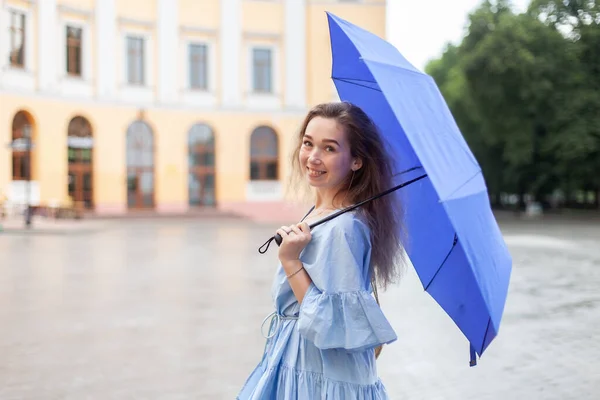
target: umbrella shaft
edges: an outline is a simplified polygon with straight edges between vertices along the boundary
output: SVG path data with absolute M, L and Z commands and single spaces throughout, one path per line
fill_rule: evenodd
M 336 217 L 344 213 L 355 209 L 369 202 L 384 196 L 397 190 L 400 189 L 427 177 L 427 173 L 418 177 L 398 185 L 376 195 L 362 201 L 356 204 L 341 210 L 329 216 L 310 225 L 309 226 L 311 229 Z
M 355 209 L 369 202 L 384 196 L 397 190 L 407 186 L 420 180 L 428 176 L 429 175 L 425 174 L 418 177 L 398 185 L 376 195 L 362 201 L 356 204 L 339 211 L 329 216 L 310 225 L 311 230 L 319 225 L 331 220 L 342 214 Z M 259 253 L 264 254 L 268 249 L 270 242 L 274 240 L 278 246 L 281 245 L 283 239 L 279 234 L 275 234 L 275 235 L 259 248 Z M 411 171 L 409 170 L 404 172 Z

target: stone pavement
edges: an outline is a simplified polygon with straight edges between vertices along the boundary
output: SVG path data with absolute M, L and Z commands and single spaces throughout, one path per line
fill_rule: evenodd
M 276 260 L 276 247 L 263 256 L 256 251 L 272 233 L 276 226 L 231 219 L 181 220 L 141 220 L 115 221 L 70 235 L 0 235 L 0 355 L 0 400 L 41 399 L 233 399 L 262 354 L 264 344 L 259 325 L 271 309 L 269 290 Z M 599 399 L 600 383 L 600 224 L 581 221 L 517 221 L 508 219 L 501 224 L 515 262 L 508 301 L 500 333 L 474 369 L 468 366 L 468 344 L 454 325 L 422 288 L 409 267 L 401 284 L 381 294 L 381 303 L 400 339 L 384 349 L 378 363 L 381 376 L 392 399 L 494 399 L 528 400 Z
M 43 235 L 50 234 L 64 235 L 103 230 L 110 221 L 100 219 L 92 220 L 84 219 L 80 220 L 70 219 L 60 219 L 44 218 L 36 216 L 32 220 L 30 227 L 25 227 L 24 217 L 18 217 L 4 218 L 0 219 L 0 236 L 2 233 L 9 234 L 31 234 L 35 235 L 39 234 Z

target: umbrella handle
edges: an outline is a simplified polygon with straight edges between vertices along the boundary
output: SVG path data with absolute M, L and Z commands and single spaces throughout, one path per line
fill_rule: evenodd
M 282 238 L 280 234 L 276 233 L 274 237 L 274 239 L 277 245 L 280 246 L 281 244 L 283 239 Z

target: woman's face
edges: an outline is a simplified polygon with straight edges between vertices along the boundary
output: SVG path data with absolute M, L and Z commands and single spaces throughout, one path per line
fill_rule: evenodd
M 336 120 L 320 117 L 315 117 L 308 124 L 302 142 L 299 154 L 300 165 L 308 183 L 316 189 L 337 191 L 340 186 L 351 172 L 354 164 L 346 134 Z

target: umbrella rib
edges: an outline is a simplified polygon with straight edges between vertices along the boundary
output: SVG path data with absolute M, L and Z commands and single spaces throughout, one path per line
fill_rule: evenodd
M 432 283 L 442 268 L 445 264 L 451 254 L 453 250 L 456 246 L 458 239 L 457 235 L 455 232 L 452 246 L 441 265 L 440 266 L 437 270 L 434 275 L 430 280 L 426 287 L 425 286 L 425 291 L 427 291 L 429 287 Z
M 491 324 L 491 316 L 488 320 L 488 322 L 485 333 L 483 337 L 483 340 L 481 346 L 481 352 L 483 352 L 483 350 L 485 343 L 486 338 Z M 481 356 L 481 353 L 480 354 Z
M 440 202 L 443 202 L 447 200 L 453 195 L 465 186 L 471 181 L 477 177 L 478 175 L 482 173 L 482 171 L 480 168 L 473 176 L 468 179 L 462 184 L 452 192 L 443 199 L 440 199 Z
M 333 78 L 334 80 L 338 80 L 343 82 L 362 87 L 376 91 L 381 93 L 383 92 L 379 89 L 374 88 L 369 86 L 354 82 L 359 80 L 352 80 L 344 78 Z M 373 83 L 375 82 L 367 81 L 361 81 L 364 82 Z
M 333 78 L 331 79 L 337 80 L 335 79 L 346 81 L 350 81 L 363 82 L 375 84 L 377 85 L 377 82 L 375 81 L 363 79 L 353 78 L 331 77 Z
M 368 63 L 377 64 L 382 66 L 400 69 L 407 72 L 418 75 L 427 77 L 433 79 L 430 75 L 419 70 L 413 66 L 409 63 L 414 69 L 404 67 L 396 64 L 379 61 L 374 60 L 362 57 L 363 62 Z
M 415 171 L 413 170 L 423 169 L 423 167 L 421 166 L 416 166 L 397 173 L 392 176 L 394 177 L 399 176 L 409 172 Z

